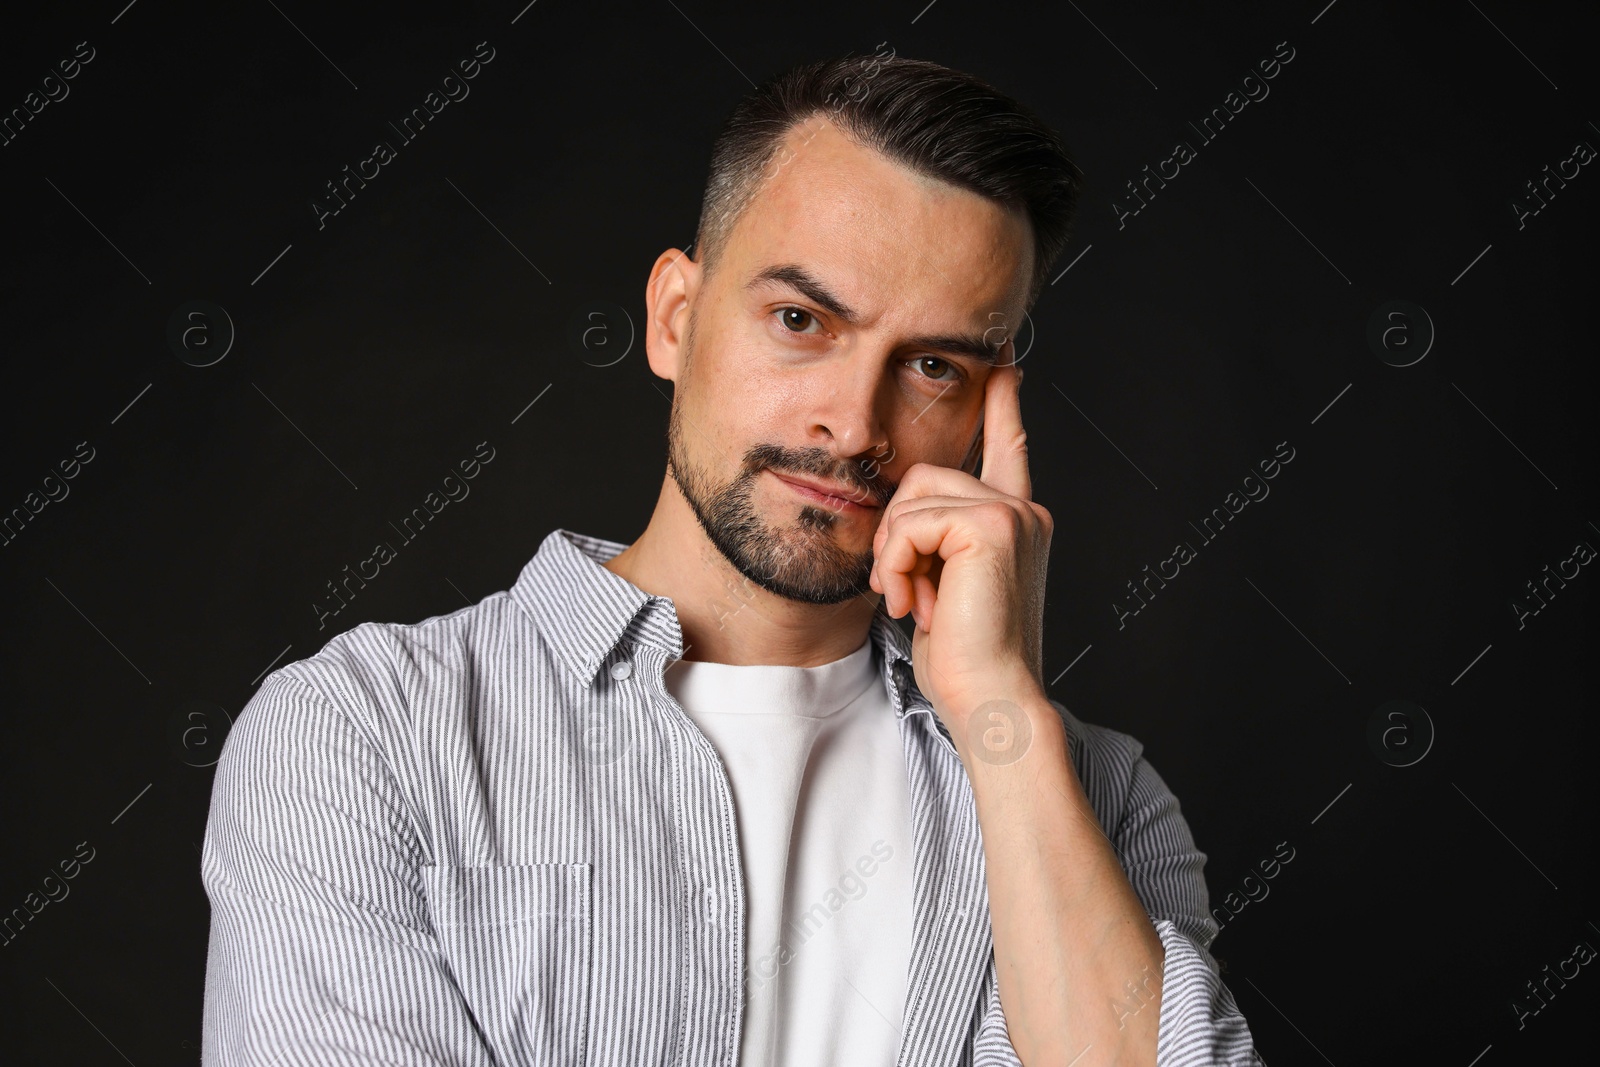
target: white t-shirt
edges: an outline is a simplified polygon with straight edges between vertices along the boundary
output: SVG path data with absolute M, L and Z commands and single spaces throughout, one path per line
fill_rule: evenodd
M 856 652 L 821 666 L 736 665 L 680 660 L 667 667 L 665 685 L 721 756 L 733 792 L 747 900 L 745 1006 L 739 1067 L 891 1067 L 898 1053 L 911 950 L 913 882 L 907 771 L 895 715 L 870 638 Z

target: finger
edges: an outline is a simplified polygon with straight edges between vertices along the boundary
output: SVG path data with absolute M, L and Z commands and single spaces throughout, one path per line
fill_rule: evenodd
M 936 563 L 941 564 L 971 545 L 967 527 L 960 519 L 970 501 L 960 501 L 957 506 L 929 506 L 897 516 L 890 526 L 877 560 L 877 574 L 892 609 L 910 608 L 916 605 L 916 577 L 930 574 Z
M 984 440 L 981 481 L 1000 492 L 1026 500 L 1031 500 L 1031 483 L 1020 408 L 1021 371 L 1013 361 L 996 365 L 986 381 L 983 429 Z
M 910 506 L 925 506 L 930 502 L 952 505 L 1006 498 L 1004 494 L 962 470 L 920 462 L 909 467 L 894 490 L 894 495 L 883 504 L 883 515 L 878 520 L 877 530 L 872 531 L 872 556 L 883 551 L 883 537 L 887 536 L 891 518 L 902 513 Z
M 880 531 L 887 534 L 897 519 L 931 508 L 961 508 L 1010 499 L 1001 494 L 987 491 L 979 495 L 958 492 L 912 496 L 890 504 L 886 510 L 884 519 L 880 526 Z M 978 489 L 987 489 L 980 485 Z
M 937 495 L 898 497 L 887 506 L 875 532 L 872 549 L 874 562 L 869 584 L 875 591 L 883 593 L 888 601 L 888 589 L 884 586 L 886 569 L 882 560 L 883 549 L 893 523 L 905 516 L 929 508 L 957 508 L 992 499 L 1000 499 L 997 495 L 978 497 L 954 495 Z M 930 474 L 936 476 L 945 473 L 952 474 L 959 478 L 966 478 L 958 473 L 941 468 L 930 468 Z M 894 605 L 892 601 L 889 606 L 892 614 Z
M 878 569 L 879 582 L 883 589 L 886 608 L 891 617 L 898 618 L 917 611 L 919 602 L 917 580 L 926 578 L 931 580 L 931 573 L 936 557 L 920 553 L 911 553 L 909 566 L 904 570 L 893 570 L 881 564 Z
M 913 580 L 916 599 L 915 617 L 918 627 L 925 631 L 930 631 L 937 594 L 936 587 L 931 577 L 927 575 L 917 575 Z
M 969 502 L 1004 498 L 1008 495 L 961 470 L 929 463 L 918 463 L 909 468 L 900 481 L 894 494 L 884 506 L 884 513 L 874 534 L 874 552 L 878 549 L 890 516 L 901 512 L 906 506 L 933 500 L 949 503 L 962 501 Z

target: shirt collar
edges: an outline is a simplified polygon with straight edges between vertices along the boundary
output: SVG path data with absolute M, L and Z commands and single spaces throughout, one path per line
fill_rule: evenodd
M 671 598 L 649 594 L 601 565 L 628 547 L 622 543 L 559 528 L 547 535 L 509 593 L 526 610 L 560 661 L 585 688 L 591 685 L 600 667 L 624 639 L 658 648 L 671 660 L 683 657 L 683 633 Z M 915 686 L 910 640 L 880 602 L 871 622 L 870 635 L 880 653 L 881 668 L 897 717 L 925 712 L 932 726 L 949 746 L 949 736 L 928 701 Z

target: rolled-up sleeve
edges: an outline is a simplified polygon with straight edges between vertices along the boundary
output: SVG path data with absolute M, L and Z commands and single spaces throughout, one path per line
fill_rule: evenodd
M 415 821 L 379 748 L 355 718 L 307 683 L 280 671 L 269 676 L 239 716 L 217 764 L 202 858 L 202 880 L 212 908 L 205 981 L 202 1062 L 207 1067 L 239 1067 L 342 1064 L 423 1067 L 491 1067 L 492 1061 L 436 943 L 418 869 L 424 858 Z
M 1128 880 L 1150 917 L 1164 947 L 1156 1067 L 1264 1067 L 1247 1023 L 1208 948 L 1220 929 L 1211 915 L 1203 870 L 1207 857 L 1196 845 L 1176 797 L 1143 754 L 1143 745 L 1131 736 L 1077 720 L 1064 706 L 1053 700 L 1070 734 L 1074 766 L 1120 858 Z M 1020 1061 L 1009 1040 L 992 962 L 980 992 L 974 1023 L 970 1062 L 975 1067 L 1020 1067 Z
M 1260 1063 L 1249 1028 L 1208 947 L 1219 929 L 1208 908 L 1208 895 L 1203 873 L 1206 855 L 1196 847 L 1178 800 L 1133 741 L 1131 777 L 1123 816 L 1112 837 L 1131 885 L 1149 914 L 1164 947 L 1157 1060 L 1158 1067 L 1254 1067 Z

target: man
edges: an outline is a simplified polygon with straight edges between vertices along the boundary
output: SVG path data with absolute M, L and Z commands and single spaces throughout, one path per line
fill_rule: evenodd
M 631 546 L 559 529 L 548 535 L 511 590 L 416 625 L 364 623 L 267 677 L 231 732 L 218 768 L 202 867 L 214 914 L 205 1003 L 204 1062 L 234 1064 L 1248 1064 L 1261 1062 L 1207 946 L 1215 934 L 1198 852 L 1175 799 L 1130 736 L 1079 721 L 1044 691 L 1040 637 L 1052 515 L 1032 499 L 1013 335 L 1062 247 L 1080 179 L 1059 138 L 1011 100 L 966 74 L 896 56 L 829 60 L 791 70 L 746 97 L 717 139 L 693 258 L 674 248 L 657 259 L 646 290 L 649 367 L 674 383 L 666 476 L 649 526 Z

